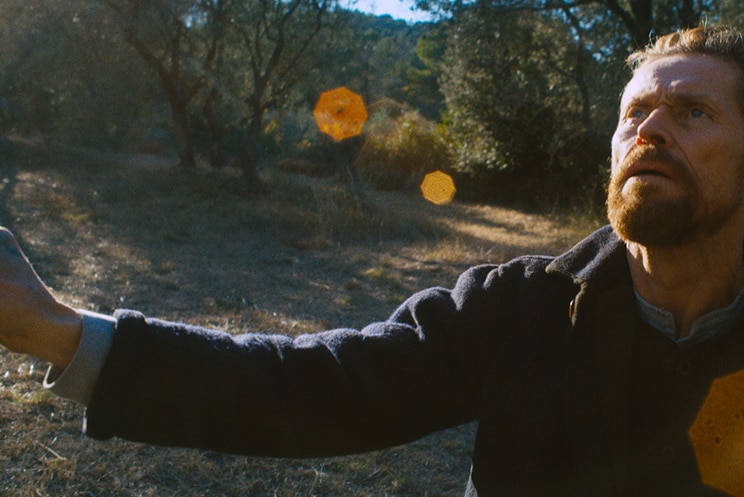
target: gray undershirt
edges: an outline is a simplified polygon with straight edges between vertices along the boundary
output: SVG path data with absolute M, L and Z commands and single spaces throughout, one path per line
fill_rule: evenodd
M 674 317 L 671 312 L 648 303 L 636 291 L 637 308 L 641 319 L 672 340 L 680 344 L 687 343 L 694 343 L 706 340 L 727 330 L 744 312 L 744 287 L 728 307 L 716 310 L 702 316 L 693 323 L 689 335 L 681 338 L 677 337 Z

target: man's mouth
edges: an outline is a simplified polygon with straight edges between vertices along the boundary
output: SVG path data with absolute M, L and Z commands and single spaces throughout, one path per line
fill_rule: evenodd
M 648 176 L 655 176 L 659 177 L 670 178 L 671 177 L 667 174 L 658 170 L 650 169 L 641 169 L 636 171 L 629 175 L 629 177 Z
M 617 173 L 613 181 L 618 191 L 628 188 L 649 188 L 653 191 L 679 187 L 681 185 L 691 186 L 694 182 L 690 175 L 684 162 L 674 157 L 670 151 L 653 146 L 645 145 L 640 145 L 632 148 L 617 166 Z
M 632 178 L 652 178 L 675 179 L 675 175 L 676 165 L 662 160 L 645 160 L 642 158 L 639 159 L 631 163 L 625 173 L 625 177 L 626 181 Z

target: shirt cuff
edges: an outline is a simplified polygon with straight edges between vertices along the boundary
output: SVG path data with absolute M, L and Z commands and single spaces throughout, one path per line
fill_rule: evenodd
M 88 404 L 106 358 L 110 349 L 117 320 L 114 317 L 82 310 L 78 310 L 82 317 L 83 325 L 81 340 L 77 350 L 70 364 L 63 370 L 51 365 L 43 382 L 44 387 L 57 395 L 67 398 L 83 405 Z

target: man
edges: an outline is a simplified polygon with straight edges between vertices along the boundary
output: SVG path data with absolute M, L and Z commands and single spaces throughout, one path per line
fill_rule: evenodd
M 630 57 L 635 71 L 622 96 L 619 123 L 612 142 L 612 172 L 607 201 L 611 228 L 603 228 L 560 257 L 523 257 L 502 265 L 474 267 L 462 275 L 453 290 L 429 289 L 412 296 L 386 321 L 360 330 L 336 330 L 295 338 L 260 335 L 231 336 L 213 331 L 149 319 L 128 310 L 111 317 L 80 313 L 56 301 L 37 278 L 9 232 L 2 232 L 0 264 L 0 341 L 11 349 L 44 358 L 54 365 L 45 381 L 53 390 L 87 405 L 85 433 L 96 438 L 120 437 L 157 444 L 203 448 L 247 454 L 296 457 L 344 454 L 400 444 L 440 429 L 475 420 L 479 421 L 467 496 L 709 496 L 726 494 L 703 483 L 687 433 L 714 379 L 744 369 L 744 41 L 736 32 L 705 27 L 672 34 Z M 740 473 L 744 462 L 731 462 Z

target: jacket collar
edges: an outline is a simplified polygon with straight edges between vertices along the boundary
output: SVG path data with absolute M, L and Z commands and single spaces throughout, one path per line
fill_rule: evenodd
M 619 237 L 610 226 L 605 226 L 590 235 L 568 251 L 554 259 L 546 268 L 546 272 L 564 275 L 583 288 L 587 284 L 603 286 L 609 284 L 617 284 L 620 277 L 624 284 L 630 276 L 627 267 L 625 245 Z

